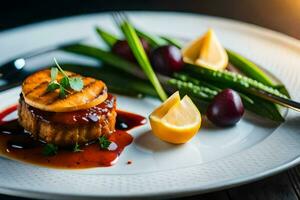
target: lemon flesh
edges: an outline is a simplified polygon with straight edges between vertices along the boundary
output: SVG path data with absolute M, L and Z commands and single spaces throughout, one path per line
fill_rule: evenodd
M 153 134 L 162 140 L 170 143 L 179 144 L 185 143 L 191 139 L 198 131 L 201 125 L 201 115 L 199 111 L 190 98 L 186 95 L 181 101 L 178 92 L 176 92 L 164 103 L 153 112 L 150 116 L 150 122 L 152 129 Z
M 182 55 L 185 62 L 194 64 L 199 66 L 204 67 L 215 70 L 223 70 L 227 67 L 228 63 L 228 56 L 225 50 L 222 46 L 213 30 L 209 29 L 204 35 L 200 37 L 193 41 L 182 50 Z

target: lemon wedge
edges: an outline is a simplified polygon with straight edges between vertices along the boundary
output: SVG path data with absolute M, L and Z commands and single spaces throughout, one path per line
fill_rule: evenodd
M 185 62 L 194 64 L 199 66 L 204 67 L 215 70 L 223 70 L 227 67 L 228 63 L 228 56 L 225 50 L 222 46 L 213 30 L 214 29 L 209 29 L 204 35 L 200 37 L 193 41 L 184 48 L 183 47 L 182 53 L 183 59 Z
M 186 95 L 181 101 L 180 99 L 179 92 L 175 92 L 172 96 L 167 99 L 163 104 L 153 111 L 153 112 L 150 116 L 150 122 L 152 129 L 153 134 L 162 140 L 168 142 L 176 144 L 180 144 L 185 143 L 191 139 L 198 131 L 201 125 L 201 115 L 199 111 L 190 98 Z

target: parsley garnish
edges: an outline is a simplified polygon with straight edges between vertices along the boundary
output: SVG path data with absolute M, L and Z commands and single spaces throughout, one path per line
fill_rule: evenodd
M 43 149 L 43 155 L 47 156 L 51 156 L 56 155 L 58 151 L 58 147 L 56 145 L 52 144 L 46 144 Z
M 56 67 L 52 67 L 51 70 L 51 81 L 48 86 L 47 89 L 47 91 L 51 92 L 57 90 L 55 89 L 59 89 L 59 96 L 60 98 L 64 98 L 66 97 L 66 93 L 70 93 L 69 89 L 74 89 L 72 90 L 78 91 L 82 90 L 83 86 L 84 86 L 83 83 L 82 79 L 80 77 L 76 77 L 70 78 L 68 76 L 63 70 L 60 66 L 55 58 L 54 57 L 54 61 L 56 65 Z M 57 77 L 59 71 L 63 76 L 63 77 L 58 83 L 57 79 L 56 81 Z
M 84 150 L 80 149 L 80 145 L 77 143 L 76 143 L 73 149 L 73 152 L 81 152 Z
M 111 143 L 111 140 L 110 142 L 106 136 L 102 136 L 98 138 L 99 143 L 100 147 L 100 148 L 104 149 L 108 149 L 108 148 Z

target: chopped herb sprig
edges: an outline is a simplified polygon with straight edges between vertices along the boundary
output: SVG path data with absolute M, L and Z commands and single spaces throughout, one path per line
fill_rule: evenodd
M 56 145 L 52 144 L 46 144 L 43 149 L 43 155 L 48 156 L 52 156 L 56 155 L 58 151 L 58 147 Z
M 51 70 L 50 74 L 51 76 L 51 81 L 48 85 L 47 90 L 48 92 L 52 92 L 56 90 L 57 89 L 59 89 L 59 97 L 61 98 L 65 98 L 67 93 L 70 93 L 70 89 L 74 89 L 72 90 L 77 91 L 83 90 L 82 89 L 84 85 L 82 79 L 79 77 L 74 77 L 70 78 L 66 73 L 60 66 L 55 58 L 54 57 L 54 61 L 56 65 L 56 67 L 52 67 Z M 63 77 L 58 83 L 57 78 L 58 72 L 60 72 L 63 76 Z
M 83 152 L 83 150 L 81 149 L 79 144 L 77 143 L 76 143 L 73 149 L 73 152 Z
M 111 140 L 110 142 L 106 136 L 101 136 L 98 138 L 99 144 L 101 149 L 108 149 L 108 148 L 111 143 Z

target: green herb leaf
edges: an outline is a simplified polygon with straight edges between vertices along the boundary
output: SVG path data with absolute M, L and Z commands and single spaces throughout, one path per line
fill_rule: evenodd
M 56 145 L 52 144 L 46 144 L 43 149 L 43 155 L 47 156 L 51 156 L 56 155 L 58 151 L 58 147 Z
M 70 87 L 70 85 L 69 78 L 65 76 L 66 77 L 63 77 L 60 81 L 60 85 L 66 89 Z
M 60 86 L 55 79 L 54 81 L 50 82 L 47 88 L 47 92 L 52 92 L 59 88 L 60 88 Z
M 51 82 L 54 82 L 56 80 L 58 72 L 58 69 L 56 67 L 52 67 L 51 70 Z
M 70 88 L 71 88 L 76 91 L 80 91 L 83 87 L 83 82 L 81 78 L 80 77 L 70 78 L 68 76 L 60 66 L 55 58 L 54 59 L 55 63 L 57 68 L 53 67 L 51 69 L 51 81 L 48 86 L 46 90 L 50 92 L 53 91 L 57 89 L 60 89 L 59 96 L 61 98 L 65 98 L 66 94 L 66 92 L 70 93 L 71 92 L 67 90 Z M 59 83 L 57 82 L 56 77 L 57 79 L 58 70 L 62 73 L 64 77 L 61 79 Z
M 54 60 L 54 61 L 57 67 L 62 74 L 66 77 L 68 77 L 66 73 L 64 71 L 60 66 L 57 61 L 55 57 Z
M 81 152 L 84 150 L 80 149 L 80 145 L 77 143 L 76 143 L 73 149 L 73 152 Z
M 60 84 L 60 88 L 59 97 L 61 98 L 65 98 L 66 96 L 66 92 L 65 88 L 61 85 Z
M 70 78 L 69 80 L 69 84 L 72 89 L 76 91 L 78 91 L 82 90 L 82 89 L 84 85 L 82 79 L 79 77 L 73 77 L 75 78 Z
M 111 143 L 111 140 L 110 142 L 106 136 L 102 136 L 98 138 L 99 143 L 100 147 L 100 148 L 105 149 L 107 149 Z

